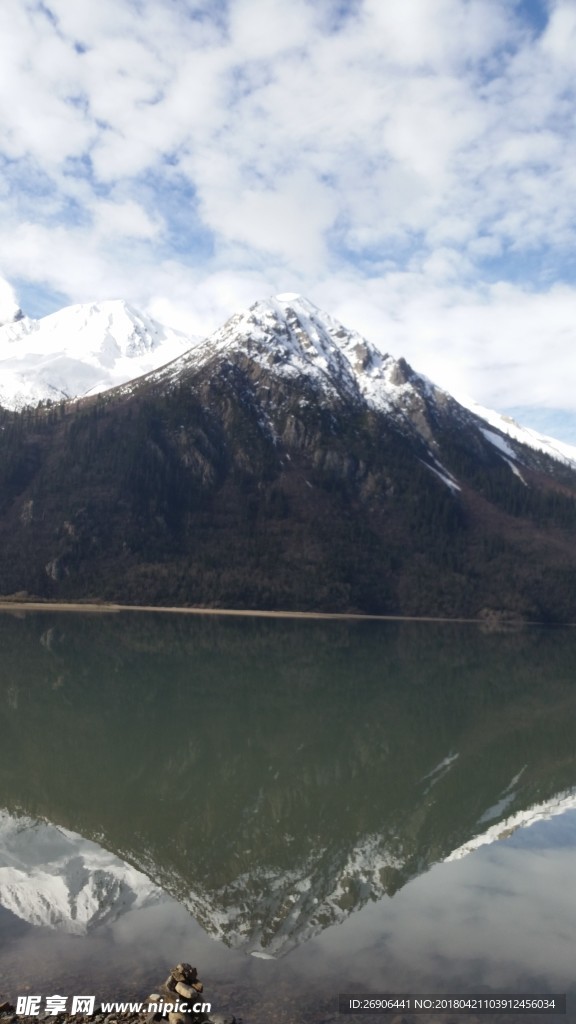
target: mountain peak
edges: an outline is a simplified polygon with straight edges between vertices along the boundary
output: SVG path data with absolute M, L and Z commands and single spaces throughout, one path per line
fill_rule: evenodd
M 339 397 L 345 400 L 358 400 L 364 392 L 365 376 L 390 361 L 356 332 L 351 331 L 303 297 L 294 293 L 283 293 L 256 302 L 235 314 L 203 343 L 172 365 L 167 374 L 167 379 L 174 380 L 181 370 L 193 370 L 218 358 L 243 362 L 248 359 L 255 372 L 264 371 L 274 376 L 310 383 L 317 392 L 329 398 Z
M 348 328 L 303 296 L 296 293 L 281 293 L 256 302 L 235 314 L 200 346 L 184 357 L 186 367 L 195 368 L 217 356 L 236 359 L 248 357 L 251 363 L 276 376 L 309 381 L 318 392 L 329 398 L 337 397 L 346 401 L 361 401 L 373 409 L 395 414 L 422 433 L 421 425 L 416 425 L 415 414 L 421 419 L 424 395 L 428 400 L 444 394 L 429 381 L 414 371 L 404 359 L 397 359 L 383 352 L 357 332 Z M 169 368 L 171 378 L 178 374 L 178 363 Z

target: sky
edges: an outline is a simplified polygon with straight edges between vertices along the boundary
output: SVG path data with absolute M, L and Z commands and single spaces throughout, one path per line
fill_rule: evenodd
M 2 0 L 0 7 L 0 321 L 18 305 L 35 317 L 73 303 L 122 298 L 170 325 L 204 337 L 238 309 L 278 292 L 298 292 L 454 393 L 467 393 L 491 408 L 521 410 L 566 423 L 576 441 L 576 0 L 225 0 Z

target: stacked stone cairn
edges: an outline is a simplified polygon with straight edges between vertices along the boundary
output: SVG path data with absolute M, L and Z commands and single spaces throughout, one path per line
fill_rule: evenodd
M 150 1012 L 147 1024 L 167 1019 L 170 1024 L 242 1024 L 233 1017 L 225 1017 L 219 1014 L 208 1014 L 193 1007 L 202 1003 L 203 984 L 198 978 L 198 970 L 187 963 L 179 963 L 171 971 L 168 977 L 158 992 L 151 993 L 148 998 L 148 1005 L 157 1005 L 159 1010 Z

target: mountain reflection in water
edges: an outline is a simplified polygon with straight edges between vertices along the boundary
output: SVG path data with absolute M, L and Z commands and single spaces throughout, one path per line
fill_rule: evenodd
M 235 949 L 281 955 L 339 923 L 343 936 L 355 928 L 347 919 L 365 905 L 398 894 L 389 906 L 401 906 L 404 886 L 435 864 L 462 854 L 525 823 L 573 806 L 576 783 L 576 686 L 572 678 L 576 639 L 569 630 L 535 630 L 489 636 L 470 626 L 268 620 L 128 614 L 97 616 L 47 613 L 0 617 L 1 802 L 11 814 L 45 820 L 97 843 L 140 872 L 190 911 L 205 931 Z M 108 890 L 101 879 L 102 907 L 89 927 L 106 918 Z M 35 872 L 23 871 L 21 883 L 30 886 Z M 327 947 L 338 947 L 337 932 L 329 932 Z M 79 880 L 68 865 L 68 880 L 78 888 Z M 436 875 L 461 869 L 445 864 Z M 377 920 L 376 908 L 365 920 Z

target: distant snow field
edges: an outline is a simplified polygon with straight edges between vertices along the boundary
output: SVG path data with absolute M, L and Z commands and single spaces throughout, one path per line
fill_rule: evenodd
M 7 408 L 17 409 L 43 401 L 77 398 L 104 391 L 156 369 L 177 357 L 198 340 L 161 325 L 119 299 L 95 304 L 74 305 L 38 320 L 23 317 L 0 327 L 0 404 Z

